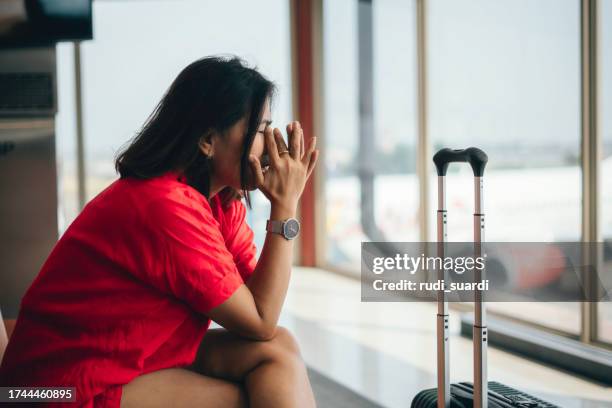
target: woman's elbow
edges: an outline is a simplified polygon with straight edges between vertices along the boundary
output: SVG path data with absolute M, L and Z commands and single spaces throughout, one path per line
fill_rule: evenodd
M 277 330 L 277 325 L 275 324 L 273 325 L 264 323 L 259 326 L 248 331 L 248 333 L 244 333 L 243 336 L 253 340 L 260 341 L 268 341 L 274 338 L 276 334 Z

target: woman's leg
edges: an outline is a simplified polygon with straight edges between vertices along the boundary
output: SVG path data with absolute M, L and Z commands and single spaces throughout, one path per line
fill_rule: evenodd
M 210 408 L 240 408 L 248 406 L 245 392 L 240 384 L 204 376 L 186 369 L 175 368 L 156 371 L 142 375 L 122 387 L 121 408 L 146 408 L 187 407 Z
M 204 337 L 193 365 L 189 368 L 203 375 L 244 383 L 251 408 L 268 407 L 316 407 L 315 401 L 305 367 L 297 342 L 287 329 L 279 326 L 275 337 L 267 341 L 255 341 L 240 337 L 223 329 L 210 329 Z

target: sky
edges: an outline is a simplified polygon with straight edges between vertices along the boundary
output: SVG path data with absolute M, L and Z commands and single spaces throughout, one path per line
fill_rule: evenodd
M 580 125 L 580 33 L 578 0 L 429 0 L 427 4 L 428 130 L 432 143 L 458 147 L 470 145 L 512 145 L 519 146 L 556 145 L 571 150 L 579 149 Z M 377 143 L 383 147 L 400 143 L 414 144 L 416 139 L 416 70 L 415 1 L 375 0 L 373 6 L 375 124 Z M 357 6 L 354 0 L 325 1 L 326 79 L 326 118 L 328 142 L 338 148 L 340 157 L 347 146 L 356 146 L 358 130 L 358 79 Z M 602 92 L 604 111 L 612 104 L 612 80 L 604 71 L 610 72 L 612 50 L 612 8 L 610 0 L 602 0 Z M 607 139 L 612 140 L 612 119 L 604 118 L 603 128 Z
M 141 1 L 102 1 L 93 2 L 94 40 L 82 42 L 82 51 L 84 114 L 87 153 L 89 159 L 107 159 L 140 128 L 173 80 L 186 65 L 203 56 L 215 54 L 235 54 L 243 58 L 277 84 L 279 92 L 273 108 L 273 121 L 282 128 L 291 118 L 291 101 L 288 5 L 284 0 L 265 0 L 256 2 L 238 1 L 167 0 Z M 58 132 L 62 149 L 68 156 L 74 149 L 74 74 L 72 45 L 65 43 L 58 46 L 58 73 L 59 101 Z
M 427 13 L 428 59 L 428 128 L 431 142 L 459 148 L 468 145 L 503 145 L 526 146 L 551 144 L 574 150 L 579 148 L 580 71 L 579 60 L 579 0 L 429 0 Z M 232 53 L 242 56 L 278 84 L 280 93 L 274 108 L 275 123 L 281 127 L 292 118 L 289 16 L 288 2 L 282 0 L 246 1 L 149 0 L 119 2 L 105 0 L 94 2 L 94 40 L 84 42 L 82 47 L 85 127 L 88 157 L 108 158 L 137 131 L 178 72 L 190 62 L 202 56 L 219 53 Z M 380 149 L 390 151 L 398 144 L 415 144 L 417 130 L 415 0 L 373 0 L 374 79 L 374 120 L 376 143 Z M 358 129 L 358 71 L 357 0 L 329 0 L 324 2 L 324 94 L 325 130 L 328 164 L 351 161 L 357 147 Z M 74 149 L 74 102 L 72 45 L 62 43 L 58 48 L 58 70 L 60 93 L 58 128 L 61 148 L 68 156 Z M 612 0 L 602 0 L 602 107 L 605 112 L 612 103 L 612 78 L 604 73 L 612 70 Z M 602 115 L 604 139 L 612 141 L 612 119 Z

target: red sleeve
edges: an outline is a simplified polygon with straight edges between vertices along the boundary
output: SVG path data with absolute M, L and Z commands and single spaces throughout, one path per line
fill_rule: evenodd
M 257 249 L 254 243 L 254 233 L 246 221 L 246 208 L 244 204 L 241 200 L 234 200 L 225 217 L 226 230 L 225 237 L 226 246 L 231 253 L 238 270 L 245 283 L 253 273 L 257 263 L 256 255 Z
M 218 221 L 214 218 L 210 205 L 206 202 L 179 196 L 156 199 L 149 204 L 146 211 L 147 217 L 145 221 L 152 231 L 155 244 L 151 247 L 160 251 L 152 257 L 158 261 L 154 264 L 149 261 L 149 268 L 142 272 L 150 283 L 186 302 L 195 310 L 204 314 L 228 299 L 243 282 L 232 255 L 227 248 Z

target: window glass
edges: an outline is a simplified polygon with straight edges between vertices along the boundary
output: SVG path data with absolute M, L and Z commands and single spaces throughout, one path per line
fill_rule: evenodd
M 599 1 L 600 22 L 601 26 L 600 33 L 600 83 L 598 88 L 601 92 L 600 99 L 601 105 L 599 111 L 600 127 L 602 143 L 602 157 L 600 177 L 600 216 L 601 222 L 600 227 L 605 247 L 603 263 L 604 270 L 603 274 L 609 287 L 612 280 L 612 116 L 609 112 L 612 112 L 612 1 L 608 0 Z M 612 344 L 612 302 L 603 302 L 598 304 L 599 323 L 598 328 L 600 339 Z
M 360 242 L 379 240 L 412 241 L 418 239 L 418 185 L 415 173 L 416 119 L 416 68 L 415 1 L 379 0 L 373 2 L 350 0 L 324 1 L 324 17 L 325 139 L 326 249 L 325 259 L 328 264 L 358 274 L 360 269 Z
M 59 43 L 56 48 L 57 66 L 57 84 L 58 110 L 56 116 L 56 156 L 58 188 L 58 229 L 60 236 L 78 214 L 78 201 L 76 149 L 76 124 L 74 66 L 74 47 L 72 43 Z
M 274 125 L 283 130 L 292 117 L 290 33 L 289 28 L 289 3 L 285 0 L 269 0 L 254 2 L 239 2 L 240 13 L 236 13 L 237 2 L 182 0 L 145 0 L 132 2 L 96 1 L 93 8 L 94 40 L 83 42 L 82 49 L 86 166 L 88 200 L 96 195 L 117 177 L 113 164 L 113 158 L 118 149 L 137 132 L 178 73 L 191 62 L 206 55 L 219 54 L 236 54 L 257 67 L 266 76 L 277 84 L 279 93 L 272 110 Z M 249 214 L 249 221 L 258 220 L 254 227 L 259 251 L 263 241 L 269 204 L 260 192 L 252 194 L 254 211 Z M 75 157 L 70 155 L 64 158 L 66 171 L 75 167 L 67 162 Z M 67 132 L 60 136 L 66 139 L 66 145 L 74 140 Z M 68 219 L 76 214 L 68 214 Z M 72 63 L 67 59 L 64 64 Z
M 470 1 L 432 0 L 428 2 L 428 38 L 429 134 L 434 151 L 442 147 L 461 148 L 472 146 L 480 147 L 488 154 L 489 160 L 484 179 L 484 205 L 487 241 L 577 241 L 581 234 L 580 103 L 580 49 L 579 2 L 575 0 L 474 0 Z M 447 179 L 447 201 L 449 241 L 472 241 L 473 176 L 468 166 L 455 165 L 450 167 Z M 578 304 L 489 303 L 490 309 L 518 318 L 577 334 L 581 325 Z M 436 205 L 437 179 L 431 167 L 431 204 Z M 431 217 L 430 236 L 435 237 L 435 217 Z

